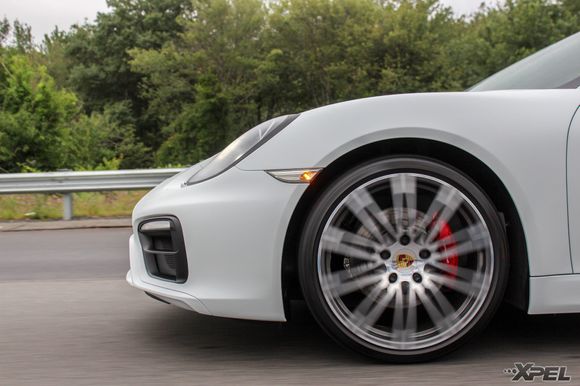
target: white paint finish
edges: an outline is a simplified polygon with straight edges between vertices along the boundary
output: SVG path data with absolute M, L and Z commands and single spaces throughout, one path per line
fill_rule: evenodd
M 573 269 L 575 273 L 580 273 L 580 112 L 577 111 L 570 126 L 568 145 L 568 165 L 567 169 L 568 177 L 568 199 L 569 213 L 570 243 Z
M 571 117 L 580 102 L 580 90 L 526 90 L 462 93 L 411 94 L 370 98 L 327 106 L 304 113 L 289 126 L 267 143 L 240 163 L 239 167 L 248 170 L 324 167 L 342 155 L 365 144 L 385 139 L 409 137 L 431 139 L 451 144 L 472 154 L 489 166 L 500 178 L 512 196 L 522 220 L 528 245 L 530 272 L 534 276 L 571 273 L 567 220 L 566 193 L 566 136 Z
M 243 171 L 234 167 L 213 179 L 187 187 L 182 186 L 191 173 L 185 173 L 149 193 L 136 207 L 134 213 L 134 230 L 140 218 L 163 214 L 176 216 L 181 221 L 188 257 L 189 276 L 186 283 L 178 284 L 152 278 L 146 272 L 136 238 L 131 260 L 132 275 L 146 285 L 160 286 L 168 290 L 184 292 L 203 303 L 211 315 L 251 319 L 285 321 L 281 288 L 281 257 L 287 226 L 298 199 L 306 188 L 305 184 L 284 184 L 263 171 Z
M 571 275 L 563 275 L 539 277 L 534 277 L 530 278 L 530 302 L 528 312 L 530 314 L 570 313 L 576 313 L 580 312 L 580 275 L 575 274 Z
M 285 184 L 271 177 L 264 170 L 324 167 L 342 155 L 365 144 L 385 139 L 409 137 L 432 139 L 452 144 L 476 156 L 490 167 L 504 183 L 515 202 L 523 223 L 527 240 L 531 274 L 537 276 L 572 273 L 569 249 L 566 196 L 566 141 L 570 120 L 580 101 L 580 90 L 548 90 L 542 91 L 419 94 L 371 98 L 333 105 L 303 113 L 297 120 L 236 166 L 212 179 L 190 186 L 183 185 L 200 166 L 196 166 L 168 180 L 152 191 L 138 204 L 134 212 L 134 226 L 141 217 L 159 215 L 174 215 L 180 219 L 184 232 L 190 275 L 186 283 L 179 285 L 147 276 L 137 239 L 133 241 L 131 256 L 131 275 L 133 285 L 164 297 L 182 301 L 199 312 L 228 317 L 281 321 L 285 320 L 281 288 L 281 263 L 283 244 L 289 220 L 307 185 L 302 184 Z M 559 294 L 559 290 L 575 289 L 576 281 L 569 279 L 550 279 L 532 278 L 530 312 L 574 311 L 573 293 Z M 550 296 L 563 296 L 548 305 Z
M 141 279 L 148 274 L 144 271 L 143 260 L 143 256 L 134 236 L 132 235 L 129 240 L 129 247 L 131 270 L 129 270 L 126 276 L 126 280 L 130 285 L 134 287 L 158 296 L 171 303 L 180 307 L 188 309 L 203 314 L 209 314 L 208 310 L 200 300 L 184 292 L 180 291 L 167 289 L 162 286 L 146 283 Z

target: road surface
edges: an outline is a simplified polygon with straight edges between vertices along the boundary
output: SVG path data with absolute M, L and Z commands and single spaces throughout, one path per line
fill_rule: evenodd
M 566 365 L 573 384 L 580 381 L 580 315 L 527 316 L 505 306 L 484 335 L 465 348 L 436 362 L 418 365 L 385 365 L 374 363 L 342 349 L 325 336 L 305 311 L 299 312 L 298 320 L 288 323 L 269 323 L 223 319 L 203 316 L 157 302 L 127 285 L 123 279 L 128 268 L 127 249 L 128 229 L 90 229 L 86 230 L 11 232 L 0 233 L 0 385 L 167 385 L 172 384 L 277 385 L 358 384 L 415 385 L 511 384 L 510 378 L 502 370 L 514 367 L 514 362 L 534 362 L 539 365 Z

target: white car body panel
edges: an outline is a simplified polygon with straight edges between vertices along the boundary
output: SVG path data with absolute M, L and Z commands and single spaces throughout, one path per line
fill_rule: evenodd
M 248 170 L 314 167 L 324 167 L 340 156 L 367 143 L 394 138 L 424 138 L 448 143 L 469 152 L 490 167 L 504 184 L 515 202 L 523 224 L 528 247 L 531 276 L 563 274 L 572 272 L 568 240 L 566 196 L 566 138 L 571 118 L 580 102 L 580 90 L 539 90 L 535 91 L 506 91 L 458 93 L 413 94 L 370 98 L 333 105 L 303 113 L 293 124 L 240 163 L 239 167 Z
M 234 167 L 214 178 L 188 187 L 183 185 L 194 172 L 189 170 L 160 185 L 140 201 L 134 210 L 133 225 L 135 230 L 141 218 L 150 216 L 173 215 L 179 218 L 183 230 L 188 259 L 189 275 L 187 282 L 182 284 L 173 283 L 152 277 L 147 274 L 137 237 L 132 240 L 131 274 L 134 281 L 138 281 L 142 290 L 167 297 L 155 291 L 160 287 L 186 294 L 203 305 L 198 312 L 219 316 L 277 321 L 285 321 L 281 282 L 281 255 L 286 229 L 294 208 L 306 185 L 281 183 L 262 171 L 243 171 Z
M 530 278 L 530 299 L 528 311 L 529 314 L 575 313 L 580 312 L 580 301 L 579 297 L 580 289 L 580 275 L 574 274 L 572 275 L 564 275 L 533 277 Z
M 566 182 L 566 155 L 567 135 L 571 119 L 580 102 L 580 90 L 489 91 L 485 92 L 414 94 L 370 98 L 332 105 L 302 113 L 296 120 L 234 167 L 212 179 L 189 186 L 183 185 L 199 166 L 194 167 L 154 189 L 135 208 L 133 220 L 135 230 L 142 218 L 159 215 L 173 215 L 179 218 L 183 229 L 188 258 L 189 278 L 185 284 L 171 283 L 150 277 L 145 270 L 137 238 L 132 241 L 131 271 L 127 280 L 137 287 L 167 299 L 173 290 L 193 310 L 218 316 L 279 321 L 285 320 L 281 287 L 282 252 L 289 219 L 308 185 L 283 183 L 268 175 L 265 170 L 324 167 L 348 152 L 366 144 L 394 138 L 423 138 L 451 144 L 472 154 L 491 168 L 505 185 L 517 207 L 526 237 L 531 276 L 543 278 L 530 280 L 530 312 L 580 312 L 580 296 L 563 298 L 549 306 L 543 304 L 563 288 L 580 287 L 580 275 L 573 275 L 568 232 Z M 566 275 L 570 278 L 562 281 L 558 275 Z
M 569 130 L 567 155 L 568 159 L 567 167 L 568 181 L 568 194 L 570 238 L 570 245 L 572 260 L 573 271 L 580 274 L 580 115 L 579 108 L 574 116 Z

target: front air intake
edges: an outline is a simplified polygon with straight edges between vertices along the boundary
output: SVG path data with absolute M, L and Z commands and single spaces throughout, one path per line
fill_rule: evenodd
M 143 253 L 146 268 L 150 276 L 161 279 L 178 283 L 182 283 L 186 281 L 188 276 L 188 270 L 186 253 L 181 226 L 178 219 L 173 216 L 164 216 L 145 220 L 140 223 L 138 229 L 139 238 Z

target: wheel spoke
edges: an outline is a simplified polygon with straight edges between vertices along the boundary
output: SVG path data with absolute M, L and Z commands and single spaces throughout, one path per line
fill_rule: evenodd
M 417 330 L 417 319 L 416 308 L 417 302 L 416 285 L 410 283 L 408 292 L 406 295 L 401 287 L 397 288 L 394 307 L 392 331 L 395 339 L 396 340 L 401 342 L 401 348 L 405 348 L 405 344 L 415 340 L 413 334 L 415 334 Z M 407 304 L 405 304 L 405 299 L 407 300 Z
M 436 196 L 433 200 L 426 214 L 421 221 L 420 229 L 427 229 L 427 226 L 434 221 L 433 225 L 429 230 L 425 238 L 426 243 L 431 243 L 438 234 L 443 224 L 449 221 L 463 201 L 457 189 L 451 187 L 446 185 L 441 185 L 439 190 Z
M 455 312 L 455 310 L 451 304 L 445 296 L 440 290 L 440 289 L 435 286 L 432 281 L 426 280 L 424 286 L 429 289 L 439 308 L 442 312 L 447 318 Z
M 408 226 L 412 227 L 415 222 L 417 200 L 416 197 L 416 180 L 414 176 L 402 173 L 392 177 L 391 182 L 391 190 L 395 221 L 395 228 L 399 235 L 403 230 L 403 219 L 404 209 L 407 208 L 407 214 L 409 223 Z
M 381 316 L 386 308 L 392 300 L 395 294 L 394 286 L 389 286 L 380 298 L 369 311 L 364 317 L 363 323 L 369 328 L 374 326 L 376 322 Z
M 385 214 L 378 205 L 370 193 L 365 188 L 359 188 L 352 192 L 347 199 L 346 205 L 368 232 L 372 234 L 375 239 L 379 242 L 384 243 L 387 241 L 378 225 L 379 223 L 387 233 L 391 239 L 395 239 L 396 233 Z
M 456 310 L 449 301 L 444 293 L 431 282 L 427 281 L 425 284 L 430 291 L 436 304 L 441 311 L 441 314 L 444 318 L 444 322 L 439 325 L 442 326 L 448 331 L 457 331 L 457 325 L 458 324 L 454 323 L 456 315 Z
M 468 227 L 460 230 L 432 243 L 430 246 L 431 249 L 436 250 L 440 248 L 445 248 L 450 244 L 455 245 L 460 244 L 467 241 L 484 242 L 489 243 L 490 237 L 489 233 L 487 229 L 482 223 L 478 222 L 478 223 L 471 225 Z
M 327 282 L 332 283 L 337 283 L 346 282 L 352 279 L 356 279 L 360 276 L 363 276 L 371 273 L 383 264 L 381 263 L 369 262 L 367 263 L 361 264 L 350 268 L 336 271 L 326 275 L 325 277 Z
M 376 283 L 371 292 L 363 299 L 357 307 L 352 313 L 350 317 L 351 321 L 358 327 L 361 327 L 368 323 L 367 319 L 368 315 L 376 305 L 375 303 L 379 296 L 384 292 L 386 287 L 381 283 Z
M 411 285 L 408 298 L 408 305 L 407 318 L 404 333 L 402 337 L 402 341 L 406 343 L 415 340 L 412 336 L 416 333 L 417 329 L 417 316 L 416 312 L 417 306 L 417 302 L 416 287 L 413 285 Z
M 339 254 L 346 257 L 372 262 L 376 262 L 380 261 L 380 257 L 374 252 L 367 251 L 370 248 L 374 249 L 378 248 L 379 244 L 373 241 L 347 231 L 343 231 L 338 228 L 331 227 L 322 234 L 320 246 L 322 250 Z
M 361 247 L 375 250 L 379 250 L 382 245 L 375 241 L 360 235 L 338 228 L 334 227 L 330 227 L 324 231 L 325 236 L 331 239 L 337 240 L 341 243 L 346 243 Z
M 472 282 L 478 277 L 478 272 L 474 270 L 468 268 L 457 266 L 452 265 L 440 262 L 435 260 L 431 260 L 426 264 L 428 265 L 455 276 L 467 282 Z
M 351 267 L 347 270 L 342 270 L 334 273 L 342 272 L 343 275 L 348 275 L 348 277 L 353 278 L 360 277 L 358 276 L 364 275 L 373 271 L 380 267 L 384 264 L 381 260 L 377 262 L 370 262 L 358 265 Z
M 438 285 L 442 285 L 447 287 L 455 291 L 463 294 L 469 296 L 477 292 L 481 289 L 481 284 L 477 281 L 469 282 L 461 280 L 457 278 L 453 278 L 446 275 L 442 275 L 434 273 L 429 273 L 429 279 Z
M 426 293 L 424 288 L 420 287 L 416 292 L 418 297 L 434 325 L 439 332 L 446 329 L 449 325 L 448 319 L 438 308 L 430 297 Z
M 334 296 L 343 296 L 377 283 L 383 280 L 384 276 L 383 272 L 366 272 L 369 273 L 359 276 L 351 277 L 348 271 L 343 270 L 325 275 L 322 290 L 327 290 L 332 292 Z
M 404 329 L 404 302 L 403 297 L 404 295 L 402 289 L 397 286 L 395 294 L 395 300 L 393 318 L 393 333 L 400 338 Z
M 451 246 L 447 248 L 441 252 L 437 252 L 433 254 L 432 259 L 441 261 L 449 258 L 455 256 L 463 256 L 475 252 L 487 249 L 489 247 L 489 243 L 488 239 L 476 239 L 472 240 L 469 240 L 455 246 Z

